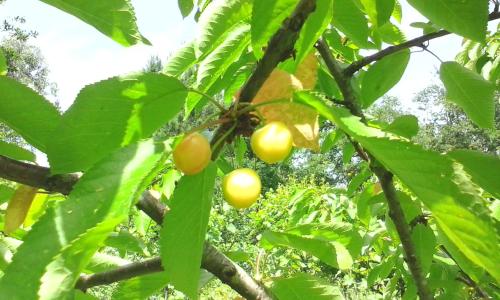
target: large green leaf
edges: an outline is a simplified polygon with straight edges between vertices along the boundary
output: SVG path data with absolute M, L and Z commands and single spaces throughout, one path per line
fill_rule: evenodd
M 334 0 L 333 5 L 333 18 L 332 23 L 349 38 L 360 47 L 369 48 L 368 38 L 369 32 L 368 24 L 365 16 L 352 0 Z
M 390 124 L 384 128 L 384 130 L 401 136 L 409 139 L 416 135 L 419 129 L 418 120 L 415 116 L 411 115 L 403 115 L 398 117 Z
M 39 0 L 70 14 L 87 23 L 105 35 L 124 46 L 128 46 L 136 44 L 140 42 L 150 45 L 149 41 L 141 35 L 137 28 L 134 10 L 129 0 L 108 0 L 104 1 L 98 0 Z
M 500 281 L 500 257 L 496 254 L 500 253 L 500 241 L 489 211 L 474 185 L 470 182 L 469 175 L 464 172 L 462 166 L 457 164 L 446 156 L 432 151 L 422 149 L 421 147 L 405 141 L 389 138 L 380 130 L 366 126 L 356 117 L 343 108 L 329 107 L 319 98 L 313 94 L 302 92 L 297 94 L 297 100 L 302 101 L 316 108 L 321 115 L 335 123 L 344 131 L 349 134 L 403 182 L 427 207 L 432 213 L 438 226 L 466 257 L 486 270 L 496 279 Z
M 21 147 L 14 144 L 7 143 L 3 141 L 0 140 L 0 155 L 1 155 L 17 160 L 35 161 L 36 157 L 33 153 Z
M 485 128 L 493 128 L 495 111 L 494 106 L 494 95 L 495 87 L 493 83 L 486 80 L 480 75 L 466 68 L 455 62 L 446 62 L 441 65 L 440 72 L 440 76 L 447 92 L 447 98 L 462 108 L 471 120 L 479 126 Z
M 251 37 L 253 52 L 257 58 L 261 58 L 264 52 L 263 49 L 267 44 L 269 40 L 272 36 L 280 27 L 285 18 L 289 17 L 299 1 L 297 0 L 254 0 L 251 22 Z
M 485 37 L 486 33 L 488 18 L 488 0 L 408 0 L 409 3 L 432 22 L 451 32 L 456 33 L 470 39 L 478 41 L 483 41 Z
M 59 125 L 61 117 L 55 107 L 47 100 L 31 89 L 8 77 L 2 76 L 0 79 L 0 122 L 4 123 L 18 133 L 29 143 L 45 153 L 48 142 L 53 136 L 54 129 Z
M 0 76 L 3 76 L 7 74 L 8 70 L 7 62 L 2 50 L 0 48 Z
M 53 173 L 64 173 L 85 170 L 112 151 L 141 139 L 150 137 L 157 129 L 171 119 L 182 109 L 187 93 L 186 89 L 177 79 L 160 74 L 149 73 L 122 77 L 116 77 L 85 87 L 80 93 L 74 103 L 63 116 L 61 123 L 57 130 L 57 135 L 53 136 L 48 151 L 48 157 Z
M 410 58 L 410 51 L 406 49 L 385 57 L 372 65 L 365 74 L 362 80 L 361 96 L 363 105 L 363 107 L 368 107 L 372 104 L 379 98 L 384 95 L 401 80 Z
M 432 229 L 429 227 L 422 224 L 417 224 L 412 230 L 411 234 L 411 238 L 414 244 L 415 248 L 416 255 L 419 259 L 419 260 L 423 274 L 427 274 L 430 270 L 431 265 L 436 246 L 436 238 Z
M 119 283 L 116 289 L 113 293 L 112 299 L 121 300 L 129 300 L 146 299 L 162 288 L 168 284 L 167 276 L 166 272 L 160 272 L 137 277 L 123 281 Z
M 128 252 L 133 252 L 144 255 L 147 255 L 148 252 L 144 243 L 142 240 L 125 230 L 122 230 L 118 232 L 112 232 L 108 237 L 105 242 L 105 246 L 113 247 L 117 249 L 121 252 L 130 251 Z
M 498 183 L 500 176 L 500 159 L 496 156 L 490 155 L 475 151 L 469 150 L 455 150 L 447 154 L 449 156 L 464 166 L 465 171 L 471 176 L 471 180 L 495 197 L 495 198 L 500 199 L 500 186 Z
M 176 77 L 183 73 L 191 67 L 197 62 L 195 54 L 194 49 L 193 43 L 189 43 L 180 49 L 170 57 L 164 67 L 163 72 L 164 74 Z
M 198 58 L 206 56 L 223 42 L 228 34 L 233 31 L 234 27 L 239 26 L 239 23 L 249 21 L 251 15 L 252 5 L 252 1 L 248 0 L 230 0 L 226 1 L 212 1 L 203 12 L 198 23 L 198 27 L 200 30 L 197 35 L 195 46 L 195 53 Z
M 209 215 L 210 213 L 216 173 L 216 166 L 212 162 L 204 171 L 192 176 L 184 176 L 179 182 L 173 196 L 170 207 L 171 207 L 170 213 L 166 214 L 160 236 L 160 247 L 162 263 L 169 281 L 177 290 L 181 291 L 194 300 L 197 296 L 199 277 L 199 273 Z
M 139 195 L 152 172 L 163 163 L 168 155 L 165 145 L 148 141 L 135 144 L 119 150 L 97 164 L 86 172 L 74 187 L 67 200 L 58 202 L 54 207 L 49 208 L 27 234 L 0 282 L 0 294 L 11 300 L 35 299 L 40 288 L 42 275 L 47 272 L 44 277 L 44 287 L 40 292 L 44 299 L 52 299 L 61 297 L 72 289 L 79 274 L 111 231 L 126 218 L 133 202 Z M 55 261 L 51 263 L 58 253 L 59 255 Z
M 340 290 L 323 279 L 306 274 L 297 274 L 290 278 L 275 279 L 271 288 L 271 291 L 276 295 L 278 300 L 302 300 L 306 299 L 311 300 L 339 300 L 344 298 Z
M 318 258 L 324 262 L 334 267 L 342 269 L 350 269 L 354 259 L 360 254 L 362 243 L 361 237 L 357 231 L 347 224 L 320 225 L 314 224 L 307 224 L 305 225 L 300 225 L 285 232 L 281 232 L 265 231 L 262 236 L 261 243 L 262 246 L 269 249 L 277 246 L 284 247 L 289 247 L 302 250 Z
M 330 23 L 332 17 L 333 3 L 334 0 L 323 0 L 317 2 L 315 11 L 308 17 L 300 33 L 299 39 L 296 41 L 295 48 L 297 53 L 295 59 L 295 67 L 297 67 L 310 52 L 314 45 Z

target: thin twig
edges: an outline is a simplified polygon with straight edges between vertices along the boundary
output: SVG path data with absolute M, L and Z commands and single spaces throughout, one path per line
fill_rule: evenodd
M 376 53 L 372 55 L 363 58 L 350 64 L 343 72 L 346 77 L 350 77 L 365 66 L 370 64 L 396 52 L 409 48 L 417 46 L 421 46 L 424 42 L 429 41 L 433 39 L 447 35 L 452 33 L 445 30 L 441 30 L 436 32 L 430 33 L 413 39 L 398 45 L 391 46 Z M 489 15 L 489 21 L 495 20 L 500 18 L 500 13 L 496 10 Z
M 211 96 L 201 91 L 196 90 L 196 89 L 191 88 L 187 90 L 190 92 L 193 92 L 202 96 L 206 98 L 217 107 L 220 111 L 221 112 L 225 112 L 226 110 L 216 99 Z

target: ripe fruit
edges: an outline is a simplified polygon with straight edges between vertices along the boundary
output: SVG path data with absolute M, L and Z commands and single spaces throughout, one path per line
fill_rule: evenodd
M 209 141 L 204 136 L 196 132 L 185 137 L 176 147 L 173 152 L 173 158 L 176 167 L 186 175 L 193 175 L 200 172 L 209 164 L 211 157 L 211 150 Z
M 293 138 L 291 133 L 287 126 L 283 122 L 277 121 L 273 121 L 253 133 L 251 137 L 251 147 L 256 156 L 268 164 L 276 163 L 285 159 L 290 153 L 293 143 Z
M 236 208 L 246 208 L 252 205 L 259 198 L 261 190 L 261 183 L 259 175 L 254 170 L 247 168 L 240 168 L 242 169 L 237 169 L 231 172 L 224 177 L 222 184 L 223 193 L 226 200 L 229 204 Z

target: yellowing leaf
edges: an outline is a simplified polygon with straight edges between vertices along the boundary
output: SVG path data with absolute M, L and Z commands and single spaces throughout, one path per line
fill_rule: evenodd
M 45 211 L 45 210 L 47 206 L 48 194 L 44 193 L 40 193 L 35 195 L 34 200 L 33 200 L 25 218 L 23 225 L 24 229 L 32 226 Z
M 23 223 L 25 219 L 32 202 L 36 195 L 38 189 L 33 187 L 24 185 L 20 185 L 17 189 L 9 202 L 6 212 L 5 219 L 4 233 L 9 234 L 16 230 Z
M 301 65 L 299 65 L 295 76 L 279 69 L 274 70 L 265 82 L 251 103 L 255 104 L 275 100 L 285 100 L 290 99 L 289 103 L 272 104 L 261 106 L 257 108 L 258 112 L 263 116 L 266 122 L 279 121 L 285 123 L 292 133 L 295 146 L 299 148 L 307 148 L 315 151 L 319 151 L 319 131 L 318 114 L 314 109 L 291 101 L 294 92 L 300 90 L 313 88 L 316 84 L 318 63 L 314 53 L 312 53 L 306 57 Z
M 313 52 L 312 52 L 306 56 L 302 62 L 297 68 L 295 73 L 295 77 L 302 83 L 303 89 L 309 90 L 314 88 L 316 84 L 318 77 L 318 70 L 319 64 L 317 58 Z

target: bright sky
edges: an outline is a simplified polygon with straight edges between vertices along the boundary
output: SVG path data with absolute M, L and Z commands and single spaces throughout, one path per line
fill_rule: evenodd
M 114 76 L 133 72 L 143 68 L 151 55 L 158 55 L 164 60 L 171 53 L 193 38 L 196 31 L 196 25 L 191 18 L 183 20 L 177 7 L 177 0 L 132 0 L 137 16 L 140 31 L 152 42 L 153 47 L 141 45 L 128 48 L 123 47 L 98 32 L 90 26 L 67 14 L 36 0 L 8 0 L 0 9 L 0 20 L 15 16 L 24 16 L 27 20 L 27 28 L 36 29 L 40 35 L 33 43 L 40 48 L 47 61 L 50 71 L 50 79 L 58 85 L 58 99 L 63 109 L 67 109 L 71 105 L 82 86 Z M 403 80 L 389 93 L 402 99 L 407 106 L 414 94 L 437 79 L 436 71 L 439 67 L 439 61 L 428 53 L 418 53 L 412 56 Z M 443 61 L 453 60 L 455 55 L 460 49 L 461 38 L 453 35 L 431 41 L 429 48 L 440 56 Z M 408 39 L 421 35 L 421 30 L 410 27 L 408 23 L 425 20 L 403 0 L 403 22 L 401 26 Z

